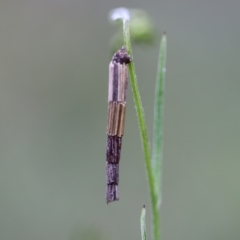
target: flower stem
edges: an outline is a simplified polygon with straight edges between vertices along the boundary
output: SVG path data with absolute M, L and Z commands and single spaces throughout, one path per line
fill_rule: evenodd
M 135 105 L 140 131 L 144 155 L 145 163 L 150 194 L 151 204 L 152 215 L 153 233 L 153 240 L 159 240 L 159 231 L 160 227 L 159 222 L 159 214 L 157 205 L 158 199 L 155 190 L 154 176 L 153 171 L 151 160 L 151 156 L 149 144 L 147 134 L 146 126 L 142 104 L 138 87 L 136 74 L 135 73 L 135 69 L 133 61 L 129 64 L 129 72 L 132 88 Z M 131 46 L 129 30 L 129 20 L 123 20 L 123 27 L 124 43 L 127 50 L 133 60 L 132 50 Z

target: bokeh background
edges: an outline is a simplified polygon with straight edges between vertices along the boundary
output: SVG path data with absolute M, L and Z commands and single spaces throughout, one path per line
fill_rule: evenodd
M 240 46 L 240 0 L 191 1 L 165 0 L 161 1 L 113 0 L 0 0 L 0 211 L 0 240 L 79 240 L 83 239 L 102 240 L 140 239 L 139 219 L 142 205 L 147 204 L 147 233 L 150 238 L 150 205 L 142 151 L 135 111 L 130 88 L 128 94 L 126 124 L 120 169 L 120 202 L 105 205 L 105 156 L 108 64 L 111 58 L 109 41 L 117 29 L 108 22 L 108 14 L 111 9 L 121 6 L 144 9 L 150 16 L 156 28 L 156 42 L 150 46 L 134 46 L 134 57 L 150 138 L 152 133 L 153 97 L 157 64 L 159 39 L 163 31 L 167 31 L 168 43 L 165 118 L 162 218 L 162 240 L 200 240 L 204 239 L 219 240 L 238 240 L 240 236 L 240 151 L 239 147 L 240 139 Z

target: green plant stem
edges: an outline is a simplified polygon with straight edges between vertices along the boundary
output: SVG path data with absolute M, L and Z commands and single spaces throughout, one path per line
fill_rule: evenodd
M 154 175 L 153 172 L 151 162 L 151 156 L 150 149 L 148 141 L 146 126 L 142 104 L 137 83 L 137 77 L 136 79 L 135 68 L 132 60 L 132 62 L 128 65 L 129 67 L 129 72 L 132 88 L 133 94 L 137 115 L 140 131 L 144 155 L 145 163 L 150 194 L 151 204 L 152 215 L 153 233 L 153 240 L 159 240 L 160 233 L 159 232 L 160 227 L 159 222 L 159 214 L 157 204 L 157 197 L 155 193 Z M 123 27 L 124 43 L 128 52 L 131 56 L 133 61 L 133 58 L 130 39 L 129 28 L 129 21 L 127 20 L 123 20 Z

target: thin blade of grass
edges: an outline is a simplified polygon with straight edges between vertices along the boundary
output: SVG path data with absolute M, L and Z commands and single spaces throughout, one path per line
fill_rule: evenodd
M 152 154 L 152 166 L 154 175 L 155 189 L 155 193 L 157 197 L 158 201 L 158 208 L 160 208 L 161 198 L 161 184 L 162 172 L 163 150 L 163 122 L 164 100 L 164 91 L 165 83 L 166 61 L 166 53 L 167 41 L 166 34 L 164 34 L 161 39 L 159 55 L 158 66 L 157 77 L 155 91 L 154 115 L 153 131 Z

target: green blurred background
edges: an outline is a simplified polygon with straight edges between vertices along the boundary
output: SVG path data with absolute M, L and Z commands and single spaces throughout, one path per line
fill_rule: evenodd
M 105 240 L 140 239 L 139 219 L 142 205 L 147 204 L 147 233 L 150 238 L 150 205 L 141 144 L 131 90 L 129 88 L 125 131 L 120 168 L 120 202 L 105 205 L 105 159 L 108 65 L 111 58 L 109 41 L 117 29 L 108 22 L 108 14 L 111 9 L 121 6 L 144 9 L 151 17 L 155 25 L 158 37 L 154 45 L 141 47 L 134 45 L 134 57 L 150 138 L 152 133 L 153 99 L 160 33 L 166 30 L 168 39 L 165 118 L 162 219 L 162 240 L 200 240 L 204 239 L 219 240 L 240 240 L 240 152 L 239 148 L 240 138 L 240 66 L 240 0 L 190 1 L 166 0 L 162 1 L 70 0 L 1 0 L 0 6 L 0 153 L 0 240 L 78 240 L 82 239 Z

